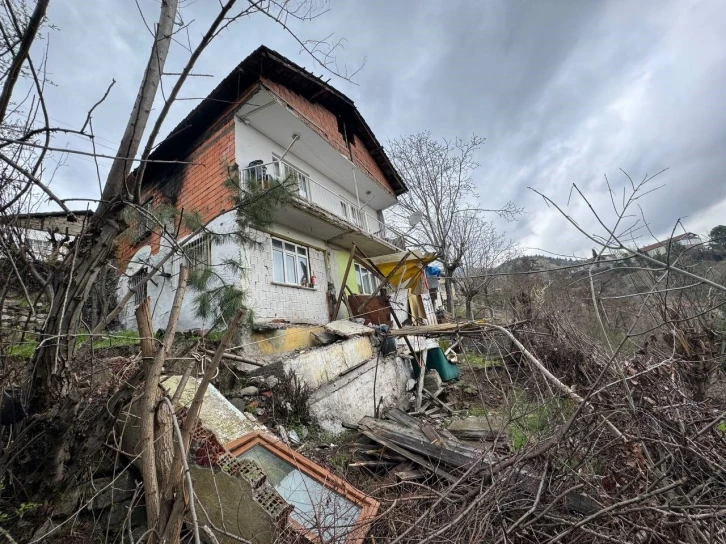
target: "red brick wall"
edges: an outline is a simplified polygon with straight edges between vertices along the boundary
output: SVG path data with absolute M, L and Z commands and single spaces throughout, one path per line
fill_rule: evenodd
M 175 175 L 182 179 L 175 207 L 179 210 L 184 209 L 186 213 L 197 211 L 204 223 L 233 207 L 232 195 L 225 183 L 229 176 L 227 167 L 235 163 L 234 140 L 234 121 L 231 117 L 218 126 L 213 128 L 209 135 L 202 138 L 200 143 L 184 161 L 194 163 L 187 165 Z M 149 237 L 136 246 L 125 239 L 120 241 L 117 253 L 120 270 L 125 270 L 128 262 L 142 245 L 151 244 L 152 254 L 159 252 L 161 238 L 159 230 L 155 230 Z M 163 199 L 160 190 L 156 189 L 152 193 L 154 207 L 162 205 Z M 179 237 L 183 237 L 190 233 L 183 225 L 179 229 Z M 176 181 L 170 178 L 169 183 Z
M 235 162 L 235 137 L 233 113 L 246 98 L 258 89 L 257 83 L 246 90 L 235 103 L 231 104 L 199 141 L 199 145 L 183 160 L 194 163 L 185 166 L 175 175 L 182 178 L 175 208 L 183 209 L 187 212 L 197 211 L 204 223 L 232 206 L 230 190 L 224 185 L 228 175 L 227 167 Z M 348 157 L 348 148 L 339 130 L 336 116 L 321 105 L 313 103 L 282 85 L 261 77 L 261 82 L 311 124 L 317 132 L 344 155 Z M 392 195 L 393 190 L 380 169 L 360 139 L 356 135 L 351 150 L 354 163 L 382 185 Z M 122 272 L 141 245 L 151 244 L 152 254 L 159 252 L 161 237 L 156 228 L 150 237 L 135 245 L 127 240 L 120 240 L 117 251 L 118 266 Z M 154 207 L 161 206 L 163 199 L 161 192 L 157 189 L 152 191 Z M 180 238 L 190 233 L 181 226 L 179 233 Z M 170 183 L 179 179 L 165 181 Z
M 336 116 L 320 104 L 314 103 L 295 93 L 283 85 L 262 77 L 261 81 L 270 90 L 284 101 L 302 117 L 310 122 L 315 130 L 344 156 L 349 156 L 348 148 L 342 135 L 338 129 L 338 122 Z M 355 135 L 351 149 L 354 164 L 382 185 L 389 193 L 394 194 L 392 189 L 385 176 L 361 140 Z

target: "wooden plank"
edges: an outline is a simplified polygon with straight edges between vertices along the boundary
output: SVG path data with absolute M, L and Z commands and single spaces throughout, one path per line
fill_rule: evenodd
M 402 410 L 396 407 L 392 407 L 387 410 L 385 414 L 388 418 L 398 423 L 408 427 L 415 428 L 419 426 L 419 420 L 407 414 Z
M 506 432 L 494 431 L 490 429 L 455 429 L 450 431 L 454 436 L 461 440 L 476 440 L 493 441 L 498 437 L 506 437 L 507 433 Z
M 381 420 L 366 416 L 359 423 L 359 429 L 363 426 L 372 429 L 376 432 L 380 430 L 391 434 L 398 435 L 420 440 L 427 444 L 427 439 L 419 427 L 411 428 L 407 428 L 395 422 L 387 420 Z M 447 447 L 452 450 L 471 457 L 478 457 L 481 453 L 479 449 L 466 445 L 458 443 L 458 440 L 451 443 L 447 442 Z M 444 431 L 437 431 L 441 435 Z
M 352 244 L 349 257 L 343 278 L 340 292 L 337 298 L 336 302 L 331 319 L 335 320 L 338 318 L 338 314 L 343 297 L 345 292 L 345 288 L 347 281 L 348 276 L 352 265 L 353 260 L 356 250 L 356 245 Z
M 393 423 L 384 420 L 376 420 L 372 420 L 359 423 L 360 428 L 392 443 L 404 448 L 454 467 L 467 467 L 476 462 L 482 457 L 480 451 L 460 443 L 451 444 L 442 440 L 440 445 L 433 445 L 423 432 L 405 428 L 394 423 L 393 427 L 384 424 Z
M 435 465 L 423 457 L 405 449 L 386 439 L 366 430 L 361 431 L 365 435 L 404 457 L 425 468 L 439 476 L 451 482 L 455 482 L 459 480 L 454 476 L 440 467 Z
M 449 413 L 452 413 L 453 411 L 448 405 L 439 399 L 438 399 L 436 395 L 433 394 L 424 388 L 423 392 L 427 396 L 434 402 L 437 404 Z
M 395 479 L 400 482 L 421 480 L 425 478 L 425 476 L 423 472 L 419 470 L 411 470 L 407 471 L 394 471 Z
M 430 440 L 432 444 L 436 445 L 440 445 L 443 443 L 442 438 L 437 432 L 432 425 L 428 424 L 429 423 L 425 423 L 420 426 L 421 430 L 426 437 Z
M 359 309 L 360 312 L 363 313 L 365 309 L 373 299 L 377 296 L 381 289 L 385 288 L 388 284 L 392 276 L 397 272 L 400 267 L 406 260 L 410 254 L 410 250 L 407 250 L 404 255 L 395 266 L 389 273 L 385 278 L 384 281 L 379 283 L 378 288 L 370 295 Z

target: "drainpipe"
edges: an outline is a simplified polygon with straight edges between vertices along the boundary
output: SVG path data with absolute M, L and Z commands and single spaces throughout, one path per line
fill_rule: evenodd
M 349 139 L 347 133 L 347 127 L 345 121 L 343 123 L 344 136 L 347 148 L 349 152 L 349 160 L 352 166 L 353 179 L 355 188 L 357 205 L 359 217 L 360 217 L 361 207 L 357 182 L 356 175 L 355 171 L 356 169 L 353 159 L 352 152 Z

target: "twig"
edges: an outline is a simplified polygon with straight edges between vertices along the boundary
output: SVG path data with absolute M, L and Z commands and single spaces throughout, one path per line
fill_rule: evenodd
M 187 460 L 186 448 L 185 448 L 177 418 L 173 416 L 174 412 L 174 408 L 168 397 L 164 396 L 161 401 L 166 403 L 172 414 L 172 422 L 180 451 L 179 451 L 190 498 L 189 503 L 190 517 L 191 515 L 195 544 L 200 544 L 199 525 L 195 506 L 193 482 Z M 205 533 L 209 529 L 204 525 Z

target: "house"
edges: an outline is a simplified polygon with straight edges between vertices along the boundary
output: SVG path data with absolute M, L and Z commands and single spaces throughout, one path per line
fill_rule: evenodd
M 666 254 L 669 250 L 678 252 L 679 253 L 684 249 L 692 247 L 700 244 L 701 240 L 699 236 L 693 233 L 684 233 L 663 241 L 652 244 L 639 248 L 640 252 L 652 257 Z
M 296 180 L 298 193 L 291 204 L 276 211 L 270 229 L 253 233 L 259 244 L 243 246 L 233 241 L 212 244 L 206 234 L 190 240 L 191 230 L 178 221 L 169 231 L 177 233 L 177 242 L 185 244 L 185 258 L 194 266 L 212 267 L 227 281 L 242 288 L 257 323 L 285 322 L 322 325 L 332 320 L 330 299 L 340 290 L 352 244 L 370 258 L 400 251 L 402 236 L 384 222 L 383 213 L 407 188 L 353 101 L 325 82 L 264 45 L 247 57 L 189 114 L 154 151 L 144 177 L 145 203 L 155 209 L 169 204 L 182 214 L 197 213 L 214 233 L 232 233 L 236 227 L 231 190 L 226 183 L 235 171 L 242 186 L 254 179 L 263 183 L 282 178 Z M 143 220 L 131 226 L 132 240 L 120 243 L 117 255 L 121 277 L 118 289 L 121 297 L 173 248 L 155 227 Z M 125 326 L 134 327 L 134 308 L 146 295 L 152 298 L 154 329 L 165 326 L 174 295 L 181 258 L 167 259 L 158 275 L 131 298 L 121 318 Z M 353 293 L 371 294 L 378 285 L 370 271 L 356 262 L 346 283 Z M 182 330 L 210 326 L 195 315 L 191 295 L 184 300 L 179 326 Z M 223 269 L 230 259 L 242 265 L 242 273 Z
M 91 210 L 73 211 L 70 217 L 65 211 L 39 212 L 33 212 L 11 215 L 1 219 L 5 232 L 12 238 L 17 245 L 25 245 L 31 257 L 37 261 L 44 261 L 60 257 L 66 254 L 69 244 L 81 233 L 84 226 L 93 213 Z

